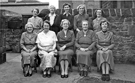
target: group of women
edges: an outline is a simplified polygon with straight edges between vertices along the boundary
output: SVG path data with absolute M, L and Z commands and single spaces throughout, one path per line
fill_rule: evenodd
M 96 60 L 98 72 L 100 70 L 102 73 L 102 77 L 100 78 L 104 81 L 109 81 L 110 77 L 109 72 L 113 70 L 114 70 L 114 63 L 112 50 L 114 46 L 113 33 L 109 31 L 109 23 L 106 18 L 103 17 L 103 11 L 101 10 L 96 10 L 95 13 L 96 16 L 93 19 L 89 18 L 86 8 L 84 4 L 82 4 L 77 7 L 78 13 L 77 15 L 73 16 L 70 12 L 71 6 L 67 3 L 63 5 L 64 12 L 62 14 L 58 15 L 55 13 L 55 9 L 56 10 L 54 6 L 49 6 L 50 13 L 47 15 L 42 19 L 41 18 L 37 16 L 39 11 L 38 9 L 33 9 L 32 11 L 33 15 L 30 19 L 29 17 L 27 24 L 25 26 L 26 32 L 22 33 L 22 36 L 20 42 L 22 50 L 21 52 L 22 58 L 22 64 L 24 76 L 31 76 L 33 71 L 37 71 L 36 67 L 36 56 L 40 57 L 41 62 L 40 63 L 40 68 L 42 69 L 42 73 L 43 77 L 51 77 L 51 73 L 52 67 L 53 69 L 56 64 L 56 60 L 57 62 L 55 55 L 60 57 L 58 63 L 60 64 L 61 72 L 61 78 L 68 78 L 69 74 L 68 72 L 69 66 L 70 65 L 72 61 L 71 60 L 75 53 L 77 58 L 76 61 L 78 65 L 79 73 L 80 76 L 88 76 L 88 72 L 90 69 L 92 61 L 92 57 L 95 52 L 96 54 Z

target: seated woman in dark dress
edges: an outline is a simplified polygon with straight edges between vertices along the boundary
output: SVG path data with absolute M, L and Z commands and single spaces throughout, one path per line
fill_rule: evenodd
M 95 45 L 95 39 L 94 32 L 92 30 L 88 30 L 88 21 L 87 20 L 83 20 L 82 23 L 82 29 L 84 29 L 77 33 L 77 35 L 75 45 L 77 48 L 76 52 L 77 56 L 77 61 L 79 68 L 80 72 L 80 76 L 87 76 L 88 74 L 88 70 L 91 65 L 92 62 L 91 57 L 95 51 L 94 47 Z
M 113 33 L 109 31 L 108 30 L 108 24 L 110 24 L 106 21 L 101 21 L 100 25 L 101 27 L 101 31 L 97 32 L 96 35 L 96 40 L 97 44 L 96 45 L 98 49 L 97 53 L 97 57 L 96 59 L 98 70 L 100 70 L 101 68 L 102 72 L 102 78 L 101 78 L 104 82 L 105 80 L 108 81 L 110 80 L 109 72 L 110 70 L 114 70 L 114 59 L 113 55 L 112 50 L 114 46 L 114 40 Z
M 69 30 L 68 29 L 70 25 L 70 23 L 67 19 L 63 19 L 61 22 L 61 27 L 63 27 L 63 31 L 62 29 L 57 35 L 58 40 L 57 45 L 58 50 L 59 60 L 61 68 L 61 78 L 67 78 L 68 76 L 68 67 L 71 61 L 72 56 L 74 53 L 73 49 L 74 43 L 74 39 L 75 39 L 73 31 Z
M 36 47 L 37 49 L 36 42 L 36 37 L 37 39 L 36 33 L 33 32 L 34 28 L 34 25 L 32 23 L 28 22 L 25 26 L 26 32 L 23 32 L 20 40 L 20 44 L 22 49 L 21 51 L 22 61 L 23 72 L 25 77 L 27 76 L 31 76 L 32 74 L 32 68 L 35 68 L 36 71 L 35 58 L 35 57 L 37 54 Z

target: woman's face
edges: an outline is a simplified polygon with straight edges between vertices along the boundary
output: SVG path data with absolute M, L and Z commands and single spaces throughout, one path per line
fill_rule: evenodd
M 43 28 L 45 32 L 48 32 L 50 27 L 48 23 L 44 23 Z
M 33 26 L 29 24 L 27 27 L 27 32 L 32 33 L 33 31 Z
M 32 12 L 33 16 L 37 16 L 38 14 L 36 9 L 35 8 Z
M 84 31 L 88 30 L 88 22 L 87 21 L 83 21 L 82 23 L 82 27 Z
M 108 30 L 108 26 L 107 22 L 103 22 L 101 25 L 102 31 L 107 31 Z
M 98 16 L 96 17 L 101 17 L 102 15 L 102 11 L 101 10 L 97 10 L 96 15 Z
M 67 30 L 69 26 L 69 22 L 66 20 L 65 20 L 62 25 L 63 29 Z
M 55 13 L 55 8 L 54 7 L 50 7 L 50 13 Z
M 86 9 L 82 6 L 80 6 L 79 10 L 79 14 L 83 14 L 85 10 Z
M 65 5 L 64 7 L 64 11 L 67 12 L 69 12 L 70 7 L 68 6 L 70 5 Z

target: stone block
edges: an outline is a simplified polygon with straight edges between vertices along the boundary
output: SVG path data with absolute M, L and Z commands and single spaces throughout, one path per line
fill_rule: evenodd
M 121 16 L 121 9 L 116 9 L 116 14 L 118 17 Z
M 88 17 L 92 17 L 92 9 L 87 9 L 87 14 L 90 16 Z
M 121 13 L 123 17 L 127 17 L 132 16 L 131 10 L 128 8 L 123 8 L 122 10 L 121 8 Z
M 132 13 L 132 16 L 135 17 L 135 8 L 133 8 L 131 9 Z
M 116 14 L 115 9 L 109 9 L 110 13 L 110 16 L 116 16 Z
M 105 17 L 109 17 L 110 15 L 109 14 L 109 10 L 107 9 L 103 9 L 103 11 L 105 15 Z
M 129 35 L 134 36 L 135 36 L 135 25 L 131 25 L 129 28 Z

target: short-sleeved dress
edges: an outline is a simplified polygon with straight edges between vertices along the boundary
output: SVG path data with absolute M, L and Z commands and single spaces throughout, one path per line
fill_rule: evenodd
M 46 68 L 50 68 L 48 67 L 53 68 L 55 66 L 56 62 L 56 58 L 54 57 L 56 45 L 57 38 L 55 32 L 54 31 L 50 31 L 50 30 L 46 33 L 43 32 L 45 31 L 40 32 L 37 37 L 36 43 L 40 45 L 41 48 L 42 46 L 42 49 L 39 48 L 39 52 L 38 52 L 40 59 L 41 57 L 41 62 L 40 66 L 44 71 Z
M 91 57 L 91 56 L 95 51 L 94 47 L 93 46 L 91 50 L 89 49 L 90 50 L 86 51 L 85 52 L 80 50 L 80 48 L 90 48 L 90 46 L 91 44 L 95 42 L 95 38 L 94 33 L 92 30 L 88 30 L 86 34 L 85 35 L 83 31 L 81 31 L 77 33 L 76 42 L 75 43 L 77 44 L 75 44 L 77 48 L 76 52 L 77 56 L 77 63 L 80 64 L 85 64 L 86 66 L 90 66 L 92 62 Z
M 74 53 L 74 49 L 73 51 L 74 45 L 74 41 L 75 39 L 73 31 L 69 30 L 68 30 L 66 34 L 65 34 L 63 30 L 61 31 L 57 34 L 58 42 L 57 41 L 58 54 L 60 57 L 59 56 L 59 61 L 63 60 L 67 60 L 70 64 L 72 56 Z M 64 51 L 60 51 L 60 47 L 64 46 L 65 44 L 66 46 L 66 47 Z
M 106 18 L 102 17 L 100 19 L 96 18 L 93 20 L 93 29 L 96 33 L 97 32 L 101 30 L 100 25 L 101 21 L 108 20 Z
M 26 32 L 25 32 L 23 33 L 22 34 L 20 42 L 22 48 L 22 46 L 24 46 L 28 49 L 32 49 L 34 46 L 35 48 L 36 42 L 37 35 L 34 33 L 31 34 L 31 37 L 28 36 L 30 35 Z M 22 68 L 24 64 L 31 64 L 29 65 L 34 66 L 34 61 L 35 57 L 37 54 L 37 50 L 33 50 L 35 51 L 28 53 L 30 52 L 26 52 L 23 48 L 21 51 L 22 59 Z
M 112 51 L 112 49 L 110 49 L 105 52 L 101 50 L 99 49 L 101 48 L 98 48 L 97 55 L 97 59 L 96 60 L 98 68 L 99 70 L 100 68 L 102 63 L 107 62 L 110 66 L 111 69 L 114 70 L 114 59 Z M 112 44 L 114 44 L 114 40 L 113 33 L 109 31 L 105 33 L 104 33 L 101 31 L 100 31 L 96 33 L 96 40 L 97 44 L 103 47 L 107 47 L 111 45 Z

